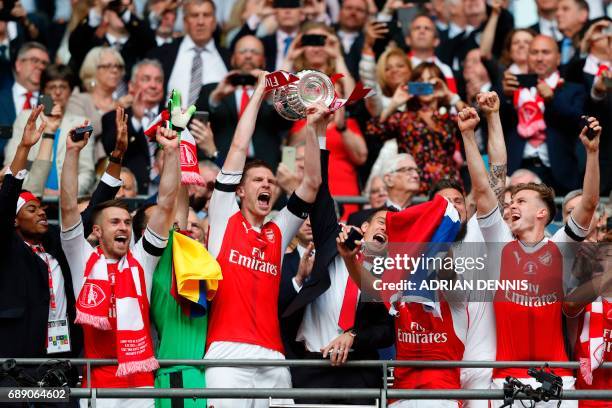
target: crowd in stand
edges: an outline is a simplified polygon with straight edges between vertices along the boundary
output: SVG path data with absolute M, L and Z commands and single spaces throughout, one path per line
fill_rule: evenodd
M 0 190 L 0 358 L 114 358 L 119 365 L 95 367 L 82 381 L 84 387 L 245 388 L 382 388 L 380 368 L 342 366 L 346 361 L 391 358 L 402 360 L 580 361 L 580 370 L 558 369 L 565 389 L 612 389 L 612 370 L 599 367 L 612 359 L 612 203 L 606 200 L 612 189 L 612 7 L 607 0 L 524 0 L 435 0 L 411 3 L 398 0 L 0 0 Z M 426 241 L 433 236 L 423 233 L 447 216 L 457 224 L 450 253 L 455 258 L 486 253 L 488 278 L 502 280 L 521 277 L 530 281 L 528 289 L 495 294 L 494 303 L 473 292 L 436 292 L 432 302 L 384 298 L 374 290 L 369 255 L 386 253 L 388 243 Z M 265 74 L 279 70 L 343 75 L 333 83 L 338 96 L 346 99 L 360 81 L 376 94 L 333 111 L 320 103 L 309 107 L 305 118 L 291 122 L 278 113 L 265 89 Z M 394 371 L 394 387 L 408 389 L 502 389 L 507 375 L 537 387 L 524 368 L 401 368 Z M 285 359 L 329 359 L 331 367 L 160 367 L 156 359 Z M 268 400 L 98 399 L 101 407 L 187 406 L 240 407 L 267 406 Z M 395 407 L 485 407 L 489 401 L 393 401 Z M 59 227 L 48 221 L 44 198 L 58 197 Z M 454 282 L 483 276 L 446 270 L 436 272 L 439 279 Z M 562 407 L 605 407 L 610 401 L 563 401 Z M 335 202 L 333 196 L 361 196 L 368 201 L 364 206 Z M 1 386 L 14 386 L 13 379 L 0 375 Z M 369 404 L 372 400 L 346 399 L 347 404 Z M 564 197 L 561 214 L 557 214 L 556 197 Z M 136 208 L 123 199 L 141 197 Z M 23 367 L 24 374 L 37 376 L 37 369 Z M 351 230 L 359 230 L 363 237 L 353 242 Z M 194 140 L 193 159 L 185 140 Z M 93 129 L 81 135 L 76 129 L 90 125 Z M 343 402 L 319 397 L 319 403 Z M 87 399 L 67 404 L 87 406 Z M 407 219 L 421 221 L 409 228 Z

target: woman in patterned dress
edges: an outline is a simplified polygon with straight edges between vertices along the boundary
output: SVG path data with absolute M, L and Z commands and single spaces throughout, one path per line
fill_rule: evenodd
M 399 152 L 412 154 L 421 172 L 420 194 L 427 193 L 431 186 L 440 180 L 446 178 L 460 181 L 459 169 L 462 162 L 460 152 L 456 115 L 451 112 L 451 108 L 455 106 L 460 109 L 463 104 L 457 95 L 451 93 L 446 85 L 443 74 L 435 64 L 425 62 L 414 68 L 410 78 L 410 82 L 428 82 L 433 84 L 434 92 L 430 95 L 413 96 L 409 94 L 407 86 L 400 87 L 393 95 L 391 103 L 383 111 L 379 117 L 372 119 L 368 125 L 368 135 L 378 137 L 384 140 L 395 138 L 398 144 Z M 407 108 L 402 112 L 397 109 L 405 104 Z

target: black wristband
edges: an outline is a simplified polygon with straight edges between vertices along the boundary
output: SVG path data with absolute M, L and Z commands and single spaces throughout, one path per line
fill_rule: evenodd
M 121 165 L 122 163 L 122 159 L 121 157 L 117 157 L 110 155 L 109 158 L 109 162 L 115 163 Z
M 294 192 L 290 197 L 287 203 L 287 208 L 291 213 L 300 218 L 305 219 L 307 218 L 311 210 L 313 205 L 312 203 L 308 203 L 303 200 Z
M 45 139 L 53 139 L 51 140 L 55 139 L 55 133 L 43 133 L 42 138 Z

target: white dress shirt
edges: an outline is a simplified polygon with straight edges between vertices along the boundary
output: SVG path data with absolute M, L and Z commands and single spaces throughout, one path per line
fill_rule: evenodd
M 548 20 L 540 17 L 538 24 L 539 24 L 540 33 L 554 38 L 557 42 L 562 40 L 563 34 L 559 31 L 558 26 L 556 20 Z
M 296 336 L 296 341 L 300 342 L 304 342 L 305 348 L 310 352 L 319 352 L 343 332 L 338 323 L 349 273 L 341 256 L 337 255 L 328 267 L 331 284 L 327 290 L 312 302 L 306 306 L 303 319 Z M 298 245 L 298 251 L 305 251 Z
M 190 85 L 192 64 L 196 46 L 190 36 L 186 35 L 181 42 L 178 52 L 169 80 L 167 90 L 169 95 L 172 89 L 177 89 L 183 95 L 182 104 L 183 109 L 187 107 Z M 221 82 L 227 73 L 227 69 L 212 39 L 204 46 L 204 50 L 201 54 L 202 62 L 202 85 L 210 83 Z
M 26 100 L 26 93 L 29 91 L 21 85 L 19 83 L 15 82 L 12 87 L 12 95 L 15 108 L 15 116 L 17 116 L 23 109 L 24 104 Z M 36 107 L 39 95 L 39 91 L 34 91 L 30 100 L 31 107 Z
M 141 129 L 146 130 L 149 126 L 152 123 L 159 113 L 159 106 L 156 105 L 150 109 L 145 109 L 143 117 L 139 120 L 134 116 L 131 117 L 131 121 L 132 125 L 137 132 L 141 130 Z M 155 154 L 157 147 L 157 142 L 154 140 L 147 140 L 149 151 L 151 171 L 150 172 L 150 180 L 153 180 L 158 176 L 158 172 L 154 169 Z
M 297 34 L 298 33 L 287 33 L 279 29 L 276 33 L 277 52 L 276 55 L 275 69 L 279 69 L 282 65 L 285 58 L 285 52 L 284 54 L 285 46 L 285 39 L 288 37 L 292 37 L 294 40 Z
M 341 41 L 344 51 L 345 55 L 349 53 L 352 46 L 359 34 L 359 32 L 347 32 L 342 30 L 338 30 L 338 35 Z

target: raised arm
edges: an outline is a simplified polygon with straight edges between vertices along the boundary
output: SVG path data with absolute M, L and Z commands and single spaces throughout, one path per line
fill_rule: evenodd
M 588 126 L 594 136 L 591 140 L 587 137 L 588 129 L 584 126 L 579 137 L 585 147 L 587 154 L 586 166 L 583 187 L 583 193 L 579 202 L 570 215 L 579 226 L 588 229 L 599 201 L 600 172 L 599 165 L 599 142 L 602 129 L 597 119 L 593 117 L 588 117 Z
M 489 158 L 490 170 L 488 175 L 489 183 L 497 198 L 500 209 L 503 209 L 503 195 L 505 188 L 507 169 L 507 155 L 502 125 L 499 112 L 500 104 L 500 100 L 498 96 L 495 92 L 487 92 L 478 95 L 477 100 L 481 109 L 485 114 L 487 119 L 488 133 L 488 139 L 487 150 Z
M 121 163 L 128 146 L 128 132 L 127 127 L 128 115 L 124 113 L 124 108 L 120 107 L 116 108 L 115 124 L 116 133 L 115 148 L 111 151 L 105 173 L 96 187 L 93 193 L 88 205 L 81 214 L 85 237 L 89 236 L 93 228 L 92 217 L 93 208 L 100 203 L 114 199 L 121 186 L 120 173 L 122 167 Z
M 307 114 L 307 129 L 305 133 L 306 143 L 305 147 L 304 170 L 304 176 L 296 189 L 295 194 L 304 201 L 310 203 L 314 202 L 318 190 L 321 183 L 321 168 L 320 157 L 319 138 L 325 140 L 328 121 L 331 114 L 327 108 L 321 104 L 317 104 L 308 108 Z
M 42 104 L 33 109 L 25 127 L 21 141 L 16 151 L 13 159 L 9 167 L 12 174 L 15 175 L 20 171 L 26 168 L 28 155 L 32 146 L 37 143 L 41 136 L 46 125 L 45 120 L 36 130 L 36 121 L 43 109 Z
M 258 81 L 253 94 L 239 121 L 234 134 L 227 157 L 223 165 L 223 170 L 227 172 L 241 172 L 244 167 L 248 153 L 249 146 L 255 127 L 258 113 L 264 97 L 265 83 L 265 77 L 268 73 L 262 70 L 258 76 Z
M 465 108 L 458 114 L 458 125 L 463 138 L 467 162 L 472 185 L 472 189 L 476 203 L 478 216 L 488 215 L 498 204 L 496 196 L 489 184 L 488 178 L 485 166 L 479 151 L 474 131 L 480 120 L 476 111 L 474 108 Z
M 482 33 L 481 40 L 480 48 L 481 54 L 485 59 L 489 59 L 493 58 L 492 52 L 493 46 L 495 40 L 495 36 L 502 8 L 502 0 L 493 0 L 491 6 L 492 6 L 492 10 L 488 20 Z
M 60 192 L 61 226 L 63 230 L 67 230 L 77 224 L 80 219 L 77 203 L 78 193 L 78 164 L 80 151 L 84 148 L 88 141 L 91 133 L 86 133 L 83 139 L 75 142 L 72 137 L 75 129 L 71 129 L 66 140 L 67 143 L 65 157 L 61 175 Z M 85 121 L 82 126 L 86 126 L 89 122 Z
M 157 130 L 156 138 L 158 142 L 164 150 L 164 161 L 160 181 L 158 193 L 158 202 L 152 214 L 147 227 L 153 232 L 161 237 L 167 237 L 174 220 L 177 198 L 181 176 L 179 154 L 179 140 L 176 132 L 170 129 L 160 127 Z
M 62 115 L 61 108 L 58 104 L 55 104 L 52 111 L 52 114 L 47 117 L 43 114 L 43 118 L 46 118 L 46 124 L 43 135 L 39 148 L 37 156 L 32 164 L 29 174 L 24 183 L 23 188 L 30 191 L 36 196 L 43 196 L 45 184 L 51 168 L 54 164 L 52 161 L 54 139 L 56 136 L 56 132 L 59 127 Z

